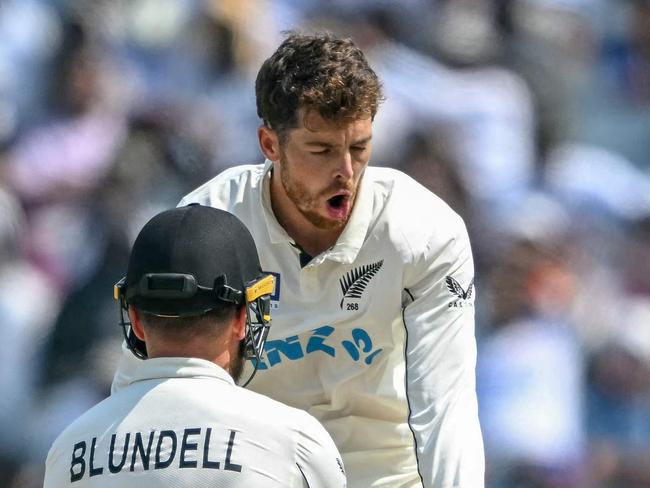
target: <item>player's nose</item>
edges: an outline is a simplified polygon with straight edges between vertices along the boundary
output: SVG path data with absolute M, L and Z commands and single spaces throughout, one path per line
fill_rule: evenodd
M 335 174 L 335 178 L 339 179 L 348 180 L 352 179 L 354 174 L 352 162 L 352 156 L 350 151 L 344 151 L 337 163 L 337 165 Z

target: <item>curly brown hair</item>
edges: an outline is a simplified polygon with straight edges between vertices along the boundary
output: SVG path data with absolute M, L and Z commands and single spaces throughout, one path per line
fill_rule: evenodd
M 286 136 L 287 130 L 298 127 L 298 113 L 299 109 L 316 110 L 323 118 L 337 123 L 369 117 L 374 117 L 383 98 L 382 87 L 376 74 L 369 65 L 362 51 L 349 39 L 337 38 L 328 33 L 307 35 L 291 32 L 272 56 L 265 61 L 259 70 L 255 84 L 257 111 L 264 124 L 279 133 L 282 139 Z

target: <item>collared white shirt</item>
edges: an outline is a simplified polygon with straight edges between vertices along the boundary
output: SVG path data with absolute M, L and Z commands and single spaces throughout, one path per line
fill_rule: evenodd
M 461 218 L 437 197 L 406 175 L 392 169 L 367 167 L 350 219 L 336 244 L 301 267 L 298 249 L 274 216 L 270 202 L 270 164 L 234 167 L 222 173 L 185 197 L 179 205 L 195 202 L 228 210 L 241 218 L 255 239 L 263 269 L 276 275 L 276 289 L 272 298 L 272 322 L 264 363 L 249 388 L 306 411 L 318 419 L 331 434 L 344 459 L 350 488 L 384 487 L 457 487 L 478 488 L 483 487 L 484 458 L 475 391 L 475 363 L 473 263 L 467 233 Z M 128 376 L 129 363 L 136 360 L 126 357 L 116 375 L 113 388 L 118 389 Z
M 78 419 L 57 438 L 48 454 L 44 487 L 119 487 L 123 488 L 184 487 L 321 487 L 343 488 L 347 485 L 340 456 L 329 435 L 315 419 L 306 413 L 235 385 L 230 375 L 217 365 L 200 358 L 151 358 L 134 364 L 128 385 L 91 409 Z

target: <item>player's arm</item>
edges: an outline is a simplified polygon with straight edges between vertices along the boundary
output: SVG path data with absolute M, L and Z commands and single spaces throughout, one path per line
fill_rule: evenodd
M 303 487 L 316 488 L 346 488 L 346 476 L 341 456 L 330 436 L 321 424 L 312 416 L 304 413 L 297 446 L 296 461 L 296 466 L 303 479 Z
M 479 423 L 475 386 L 476 347 L 474 325 L 474 268 L 468 236 L 463 221 L 459 217 L 452 221 L 455 230 L 441 242 L 435 242 L 417 256 L 409 271 L 406 283 L 403 316 L 407 332 L 406 385 L 410 410 L 409 423 L 416 442 L 418 467 L 425 488 L 437 486 L 470 488 L 481 488 L 484 483 L 484 453 Z

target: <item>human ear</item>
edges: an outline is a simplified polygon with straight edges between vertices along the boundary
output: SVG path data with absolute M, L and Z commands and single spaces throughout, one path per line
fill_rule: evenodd
M 258 140 L 262 152 L 267 159 L 274 162 L 279 161 L 280 157 L 280 148 L 279 137 L 276 131 L 264 125 L 258 128 Z
M 145 339 L 144 328 L 139 314 L 137 310 L 132 307 L 128 307 L 128 314 L 131 324 L 131 328 L 136 336 L 139 340 L 144 341 Z
M 235 342 L 239 342 L 245 338 L 246 330 L 247 306 L 243 305 L 237 312 L 234 319 L 232 330 L 232 338 Z

